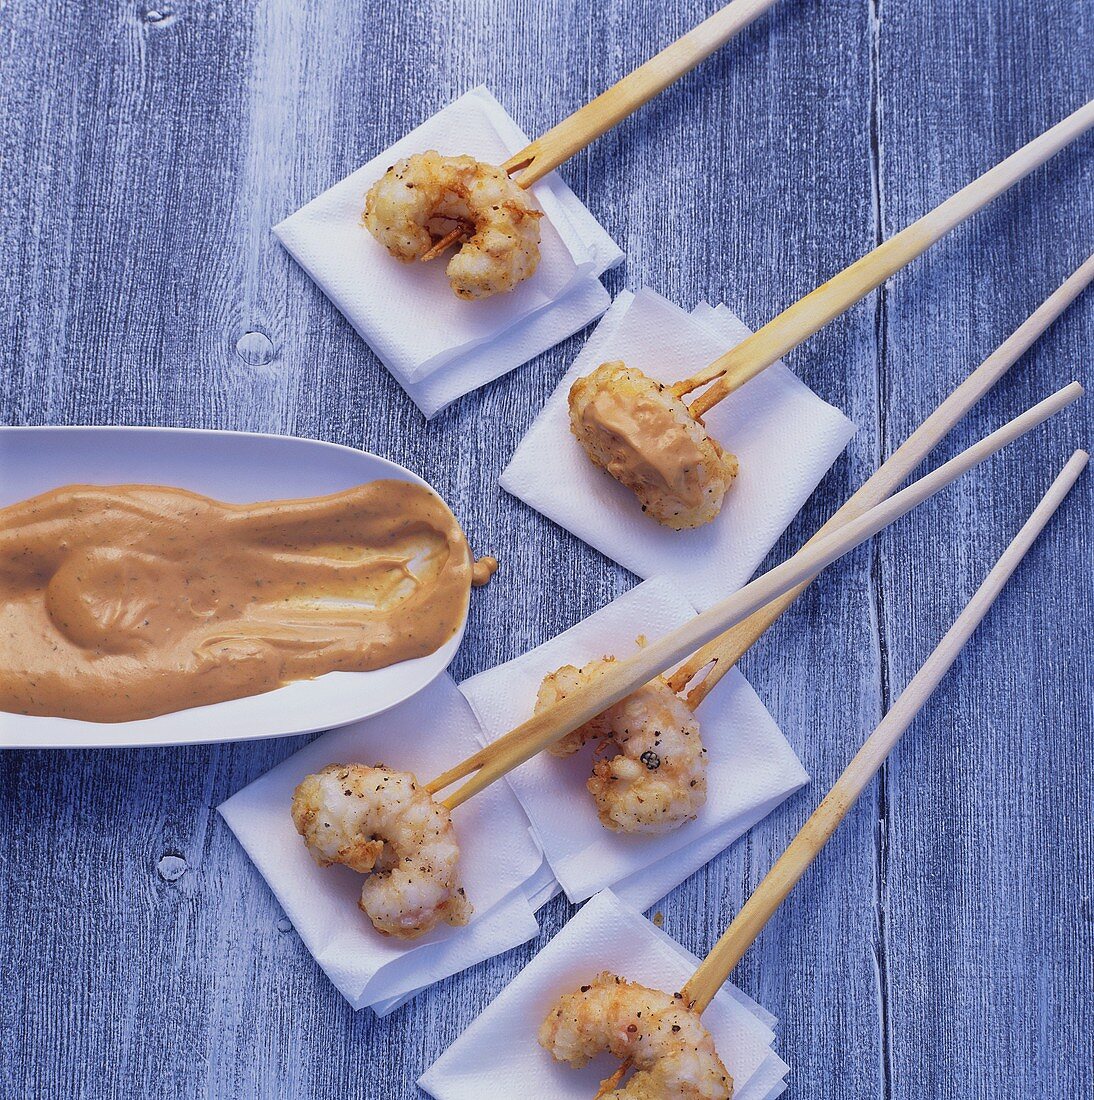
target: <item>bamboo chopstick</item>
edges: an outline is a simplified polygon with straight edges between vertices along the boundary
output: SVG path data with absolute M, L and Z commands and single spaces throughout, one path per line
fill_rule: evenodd
M 926 250 L 935 241 L 1020 180 L 1094 125 L 1094 99 L 948 198 L 944 202 L 794 304 L 697 374 L 672 386 L 673 392 L 680 397 L 709 382 L 714 383 L 688 406 L 697 419 L 724 398 L 847 309 Z
M 1009 443 L 1023 435 L 1080 397 L 1084 389 L 1074 381 L 933 471 L 834 532 L 818 540 L 789 559 L 673 631 L 647 644 L 633 656 L 615 662 L 599 677 L 551 707 L 539 713 L 427 785 L 426 789 L 434 794 L 474 771 L 468 781 L 444 802 L 451 809 L 668 668 L 711 639 L 842 556 Z
M 527 188 L 606 132 L 692 69 L 708 56 L 773 5 L 776 0 L 734 0 L 514 155 L 502 166 L 520 187 Z
M 687 1004 L 702 1012 L 775 911 L 796 885 L 943 678 L 1015 570 L 1087 464 L 1089 455 L 1080 449 L 1075 452 L 938 645 L 739 912 L 681 992 Z
M 974 406 L 1094 278 L 1094 257 L 1093 253 L 995 350 L 938 407 L 814 535 L 813 540 L 821 537 L 885 499 L 911 474 L 966 413 Z M 687 703 L 694 711 L 721 679 L 812 581 L 808 581 L 783 595 L 696 652 L 667 678 L 672 689 L 679 693 L 708 665 L 707 675 L 687 693 Z

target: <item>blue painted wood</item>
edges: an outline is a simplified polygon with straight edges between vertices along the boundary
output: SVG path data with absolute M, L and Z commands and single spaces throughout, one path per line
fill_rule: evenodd
M 295 432 L 375 450 L 422 472 L 452 501 L 479 549 L 496 551 L 506 567 L 477 601 L 457 675 L 488 667 L 563 629 L 633 583 L 622 571 L 498 490 L 497 473 L 578 347 L 577 337 L 451 409 L 428 427 L 344 321 L 274 243 L 268 226 L 471 85 L 485 80 L 529 132 L 539 132 L 712 10 L 711 0 L 585 5 L 566 0 L 430 0 L 417 4 L 185 0 L 42 5 L 20 0 L 0 7 L 0 289 L 0 415 L 5 423 L 153 423 Z M 738 982 L 782 1017 L 780 1049 L 792 1066 L 792 1096 L 837 1098 L 1091 1096 L 1091 877 L 1091 494 L 1089 477 L 1054 522 L 904 745 L 738 971 Z M 413 1098 L 414 1078 L 569 917 L 562 901 L 548 907 L 540 940 L 437 986 L 386 1021 L 351 1012 L 314 965 L 213 807 L 303 741 L 130 752 L 17 753 L 0 756 L 5 849 L 0 868 L 0 1095 Z M 756 325 L 1081 102 L 1094 87 L 1094 29 L 1084 0 L 833 0 L 787 3 L 566 167 L 565 175 L 629 252 L 610 289 L 649 284 L 684 305 L 723 299 Z M 1090 412 L 1077 408 L 822 577 L 745 660 L 746 672 L 801 753 L 816 782 L 660 904 L 668 931 L 702 954 L 941 633 L 1073 445 L 1090 439 Z M 796 547 L 979 359 L 1085 256 L 1093 203 L 1090 139 L 1018 187 L 789 358 L 805 379 L 861 425 L 856 439 L 771 557 Z M 1089 299 L 1058 325 L 942 449 L 947 455 L 1078 373 L 1094 336 Z

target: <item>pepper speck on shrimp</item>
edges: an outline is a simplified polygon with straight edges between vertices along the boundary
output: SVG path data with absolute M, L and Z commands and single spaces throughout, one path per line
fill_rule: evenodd
M 633 833 L 662 833 L 694 819 L 706 801 L 706 753 L 700 737 L 698 722 L 685 701 L 674 692 L 661 676 L 647 683 L 548 748 L 556 756 L 570 755 L 590 740 L 619 749 L 615 756 L 597 759 L 587 784 L 603 825 L 615 831 Z M 597 678 L 613 661 L 606 657 L 577 668 L 569 664 L 546 676 L 539 689 L 536 710 L 541 711 Z

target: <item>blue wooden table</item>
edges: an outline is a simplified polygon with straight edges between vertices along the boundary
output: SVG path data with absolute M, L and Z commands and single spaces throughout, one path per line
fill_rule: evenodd
M 715 0 L 325 2 L 214 0 L 13 1 L 0 7 L 0 289 L 0 420 L 12 424 L 160 424 L 260 430 L 313 436 L 386 454 L 426 476 L 505 567 L 476 605 L 454 673 L 461 678 L 556 634 L 634 583 L 631 577 L 499 490 L 497 474 L 583 339 L 579 335 L 426 424 L 371 353 L 271 237 L 271 225 L 469 87 L 485 81 L 529 132 L 539 133 L 710 12 Z M 1092 968 L 1091 479 L 1086 475 L 877 782 L 739 969 L 736 981 L 781 1018 L 779 1050 L 792 1065 L 791 1096 L 809 1098 L 1091 1097 Z M 213 808 L 302 744 L 287 741 L 125 752 L 23 752 L 1 756 L 4 842 L 0 868 L 0 1094 L 13 1097 L 417 1097 L 414 1080 L 571 915 L 560 899 L 545 909 L 540 939 L 435 987 L 386 1020 L 352 1011 L 324 978 Z M 650 285 L 684 306 L 723 300 L 756 326 L 1094 94 L 1094 20 L 1088 0 L 787 0 L 699 69 L 566 166 L 563 174 L 628 252 L 609 289 Z M 1018 444 L 824 575 L 748 656 L 743 667 L 813 774 L 815 782 L 659 905 L 667 932 L 702 955 L 936 641 L 1073 447 L 1091 441 L 1089 403 Z M 774 562 L 799 545 L 936 403 L 1084 258 L 1094 239 L 1094 146 L 1089 139 L 1058 157 L 789 357 L 793 368 L 860 425 L 856 438 L 772 555 Z M 1094 301 L 1083 299 L 941 449 L 949 455 L 1086 369 L 1094 336 Z

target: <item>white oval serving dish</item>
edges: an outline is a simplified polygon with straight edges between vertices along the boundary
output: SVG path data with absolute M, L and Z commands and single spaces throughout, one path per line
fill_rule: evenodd
M 338 445 L 295 437 L 180 428 L 105 427 L 0 427 L 0 508 L 65 484 L 160 484 L 180 487 L 232 503 L 329 495 L 383 477 L 428 484 L 405 468 L 381 457 Z M 103 723 L 0 712 L 0 748 L 83 748 L 186 744 L 284 736 L 335 727 L 380 713 L 421 691 L 449 665 L 460 644 L 466 624 L 466 611 L 458 633 L 433 654 L 373 671 L 329 673 L 312 680 L 299 681 L 267 693 L 131 722 Z

